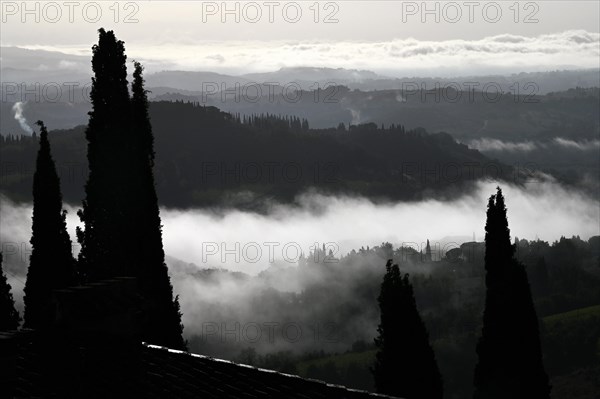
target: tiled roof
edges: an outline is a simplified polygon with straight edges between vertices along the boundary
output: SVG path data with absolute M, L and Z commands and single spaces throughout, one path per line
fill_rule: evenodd
M 90 348 L 77 344 L 70 347 L 63 354 L 61 349 L 52 346 L 57 341 L 45 339 L 43 335 L 31 330 L 0 333 L 0 398 L 47 398 L 82 397 L 91 398 L 124 397 L 147 398 L 230 398 L 341 399 L 382 398 L 389 397 L 341 386 L 214 358 L 142 343 L 133 350 L 126 346 L 115 349 L 114 344 L 102 345 L 98 343 Z
M 145 344 L 143 358 L 147 367 L 150 397 L 155 398 L 163 397 L 192 398 L 248 398 L 333 399 L 385 398 L 390 396 L 376 394 L 310 379 L 306 379 L 296 376 L 200 355 L 183 352 L 157 346 Z

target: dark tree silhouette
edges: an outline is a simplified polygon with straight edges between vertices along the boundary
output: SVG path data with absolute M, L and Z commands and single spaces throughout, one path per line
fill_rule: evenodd
M 25 295 L 24 327 L 37 329 L 46 327 L 52 320 L 51 298 L 52 290 L 72 285 L 75 281 L 75 262 L 72 256 L 72 244 L 66 228 L 66 212 L 62 208 L 62 197 L 60 187 L 60 181 L 51 152 L 47 130 L 42 121 L 37 121 L 40 128 L 39 148 L 33 182 L 33 202 L 32 235 L 31 239 L 32 249 L 24 291 Z
M 11 286 L 8 284 L 7 279 L 2 268 L 3 256 L 0 251 L 0 331 L 13 330 L 18 328 L 20 321 L 20 317 L 18 312 L 15 308 L 14 300 L 11 291 Z
M 126 64 L 123 41 L 117 41 L 112 31 L 107 32 L 100 28 L 98 44 L 93 46 L 92 68 L 94 73 L 90 95 L 92 108 L 87 129 L 89 177 L 85 187 L 86 197 L 79 215 L 85 226 L 85 230 L 78 230 L 78 239 L 81 245 L 79 257 L 79 269 L 85 281 L 92 281 L 119 275 L 127 275 L 131 273 L 131 265 L 128 246 L 132 237 L 128 236 L 130 228 L 126 204 L 132 203 L 126 189 L 130 172 L 127 160 L 130 140 L 129 99 Z
M 135 193 L 138 197 L 133 205 L 137 215 L 135 238 L 138 246 L 133 251 L 140 256 L 135 263 L 137 267 L 136 273 L 140 290 L 147 300 L 151 316 L 146 327 L 151 334 L 148 339 L 153 339 L 169 347 L 180 348 L 186 347 L 181 336 L 183 328 L 178 297 L 173 298 L 173 291 L 166 264 L 162 240 L 162 228 L 153 174 L 154 158 L 153 137 L 148 108 L 147 92 L 144 88 L 143 69 L 140 63 L 135 62 L 134 79 L 132 86 L 132 102 L 133 130 L 137 144 L 132 148 L 135 152 L 136 161 L 133 167 L 137 168 L 136 177 L 133 181 L 137 184 Z
M 524 266 L 513 257 L 515 249 L 511 244 L 505 203 L 501 189 L 497 187 L 497 194 L 491 196 L 488 203 L 485 240 L 486 248 L 485 255 L 486 285 L 487 289 L 482 334 L 477 346 L 479 359 L 475 369 L 475 399 L 513 398 L 518 399 L 548 399 L 550 394 L 548 378 L 543 366 L 539 335 L 538 320 L 531 296 L 529 284 Z
M 92 81 L 91 99 L 93 108 L 86 133 L 88 144 L 89 177 L 86 186 L 86 196 L 80 216 L 86 228 L 77 232 L 82 248 L 80 255 L 81 270 L 87 282 L 117 276 L 135 276 L 144 305 L 145 315 L 142 327 L 142 339 L 148 342 L 179 349 L 185 348 L 182 336 L 181 314 L 177 297 L 173 298 L 173 292 L 164 258 L 161 224 L 152 168 L 154 163 L 153 137 L 148 111 L 148 102 L 142 75 L 142 66 L 136 62 L 132 85 L 133 97 L 129 96 L 124 43 L 117 40 L 113 32 L 99 29 L 99 44 L 94 46 L 92 64 L 95 75 Z
M 386 273 L 383 280 L 378 300 L 381 314 L 381 319 L 378 329 L 379 336 L 374 340 L 378 350 L 375 363 L 372 369 L 375 381 L 377 392 L 409 399 L 438 399 L 443 397 L 443 384 L 433 350 L 429 344 L 428 333 L 417 309 L 412 286 L 407 275 L 401 276 L 398 265 L 389 260 L 386 266 Z

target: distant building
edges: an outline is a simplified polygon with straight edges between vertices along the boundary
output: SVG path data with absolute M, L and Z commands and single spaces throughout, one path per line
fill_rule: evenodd
M 429 240 L 427 239 L 425 257 L 424 262 L 431 262 L 432 260 L 432 256 L 430 244 Z

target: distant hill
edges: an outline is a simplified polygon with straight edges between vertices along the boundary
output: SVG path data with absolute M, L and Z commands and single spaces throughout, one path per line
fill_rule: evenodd
M 408 91 L 387 89 L 371 91 L 353 90 L 345 86 L 337 86 L 324 89 L 298 91 L 278 85 L 251 85 L 222 93 L 214 82 L 207 93 L 195 90 L 191 81 L 185 91 L 166 86 L 149 87 L 152 102 L 196 102 L 242 116 L 257 114 L 288 115 L 307 120 L 312 128 L 324 129 L 337 127 L 339 123 L 359 125 L 374 124 L 387 127 L 401 124 L 408 130 L 423 128 L 429 133 L 446 132 L 459 141 L 479 150 L 488 157 L 512 165 L 530 165 L 564 182 L 576 184 L 597 197 L 600 192 L 600 182 L 598 178 L 600 138 L 600 88 L 576 88 L 542 95 L 506 92 L 496 99 L 493 93 L 454 91 L 450 88 L 436 90 Z M 40 118 L 52 129 L 66 129 L 87 123 L 90 104 L 82 99 L 80 90 L 74 102 L 58 101 L 28 101 L 21 104 L 23 123 L 32 124 Z M 14 101 L 2 101 L 0 105 L 0 131 L 2 135 L 24 133 L 23 129 L 15 118 Z M 157 83 L 167 84 L 178 72 L 151 75 L 161 77 Z M 215 81 L 223 75 L 198 73 L 198 76 L 205 76 Z M 188 72 L 182 72 L 182 79 L 189 77 Z
M 399 125 L 382 129 L 374 124 L 328 129 L 309 129 L 308 122 L 295 118 L 260 115 L 250 118 L 242 118 L 223 112 L 216 108 L 178 102 L 153 102 L 150 109 L 155 138 L 156 160 L 155 172 L 159 199 L 166 206 L 179 207 L 224 205 L 237 207 L 258 208 L 268 205 L 271 200 L 290 202 L 300 193 L 310 189 L 331 193 L 358 194 L 378 200 L 395 199 L 415 200 L 450 190 L 449 195 L 454 197 L 481 177 L 512 178 L 512 169 L 456 142 L 450 135 L 444 133 L 430 134 L 423 129 L 408 130 Z M 63 191 L 66 201 L 77 203 L 81 200 L 87 171 L 85 129 L 84 126 L 50 133 L 55 160 L 61 169 Z M 4 164 L 19 166 L 6 171 L 0 189 L 16 200 L 30 200 L 32 174 L 38 142 L 28 137 L 17 139 L 2 139 L 0 154 Z
M 0 49 L 2 56 L 2 64 L 0 68 L 0 74 L 4 91 L 6 83 L 15 83 L 19 85 L 23 83 L 31 84 L 36 83 L 43 85 L 50 82 L 55 83 L 87 81 L 91 81 L 91 65 L 89 56 L 72 55 L 57 51 L 35 50 L 9 46 L 2 46 Z
M 336 127 L 340 122 L 357 124 L 372 123 L 389 125 L 401 123 L 410 129 L 422 127 L 431 132 L 448 132 L 461 141 L 486 138 L 514 141 L 543 140 L 559 137 L 574 139 L 597 139 L 600 135 L 600 92 L 598 88 L 568 90 L 544 95 L 506 92 L 498 95 L 493 90 L 483 93 L 479 91 L 455 91 L 450 88 L 422 91 L 383 90 L 371 91 L 352 90 L 345 86 L 336 86 L 325 89 L 296 92 L 293 88 L 274 85 L 253 85 L 222 93 L 213 85 L 208 93 L 195 90 L 190 82 L 187 90 L 179 90 L 162 84 L 174 73 L 165 73 L 159 81 L 160 85 L 150 87 L 150 99 L 154 101 L 191 101 L 219 108 L 227 112 L 249 115 L 256 113 L 265 113 L 296 116 L 308 120 L 312 127 L 319 128 Z M 76 92 L 79 101 L 35 101 L 30 97 L 23 107 L 25 117 L 31 124 L 40 118 L 56 129 L 71 128 L 79 124 L 86 124 L 90 107 L 89 102 L 82 100 L 81 91 Z M 0 102 L 0 134 L 18 134 L 23 131 L 14 117 L 13 104 L 22 97 L 2 94 L 8 100 Z
M 195 91 L 199 93 L 211 89 L 214 83 L 220 89 L 223 85 L 226 87 L 235 87 L 235 84 L 244 85 L 253 81 L 247 78 L 202 71 L 195 72 L 185 71 L 163 71 L 153 74 L 149 74 L 146 78 L 147 86 L 152 88 L 156 86 L 161 87 L 167 87 L 173 90 L 183 90 L 184 92 Z

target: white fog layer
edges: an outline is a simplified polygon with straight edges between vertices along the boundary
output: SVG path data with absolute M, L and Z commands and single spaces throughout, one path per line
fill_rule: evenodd
M 315 244 L 334 250 L 336 256 L 344 255 L 353 249 L 390 242 L 396 246 L 403 244 L 421 245 L 428 239 L 442 247 L 446 244 L 470 241 L 474 234 L 477 241 L 483 241 L 487 198 L 495 191 L 496 182 L 481 182 L 474 194 L 452 201 L 432 200 L 408 203 L 375 204 L 365 198 L 331 197 L 308 193 L 298 198 L 299 206 L 274 205 L 269 216 L 246 211 L 232 210 L 220 215 L 205 209 L 181 210 L 161 209 L 164 246 L 167 255 L 203 267 L 215 267 L 254 274 L 268 267 L 271 261 L 295 264 L 300 250 L 306 255 Z M 583 240 L 600 233 L 597 221 L 600 217 L 599 201 L 551 182 L 533 182 L 521 187 L 502 185 L 507 199 L 508 214 L 512 237 L 550 241 L 558 240 L 562 236 L 579 235 Z M 5 255 L 18 249 L 24 261 L 28 261 L 31 230 L 31 205 L 15 204 L 3 197 L 1 209 L 0 238 Z M 75 227 L 80 224 L 76 212 L 78 207 L 68 206 L 67 224 L 76 253 Z M 25 270 L 19 270 L 18 274 L 24 276 Z

